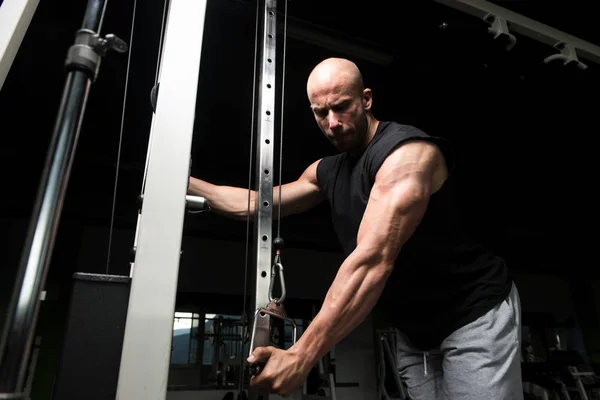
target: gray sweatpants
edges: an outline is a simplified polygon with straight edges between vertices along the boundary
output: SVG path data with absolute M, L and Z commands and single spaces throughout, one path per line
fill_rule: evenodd
M 410 398 L 416 400 L 523 400 L 523 394 L 520 365 L 521 361 L 520 349 L 521 337 L 521 314 L 519 296 L 515 284 L 507 298 L 478 319 L 454 332 L 443 341 L 440 347 L 427 352 L 423 352 L 411 346 L 403 334 L 399 333 L 397 338 L 398 362 L 397 366 L 401 378 L 406 384 Z

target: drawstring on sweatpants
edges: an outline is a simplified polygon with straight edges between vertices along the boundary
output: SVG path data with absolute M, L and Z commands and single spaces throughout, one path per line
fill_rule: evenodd
M 427 358 L 428 352 L 423 352 L 424 371 L 424 376 L 426 376 L 428 375 L 427 368 Z

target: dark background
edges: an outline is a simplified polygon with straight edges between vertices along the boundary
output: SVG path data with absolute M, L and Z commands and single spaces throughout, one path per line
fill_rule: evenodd
M 289 1 L 288 8 L 289 25 L 301 23 L 316 32 L 351 42 L 368 41 L 367 47 L 390 55 L 391 62 L 385 65 L 288 37 L 286 43 L 283 164 L 283 182 L 296 179 L 312 161 L 334 151 L 318 130 L 309 109 L 304 85 L 311 68 L 324 57 L 341 55 L 352 58 L 363 71 L 366 85 L 373 89 L 375 116 L 417 126 L 429 133 L 450 138 L 458 151 L 462 191 L 460 200 L 468 227 L 486 244 L 506 257 L 514 268 L 528 268 L 540 264 L 556 273 L 566 272 L 560 266 L 585 252 L 586 222 L 592 222 L 592 209 L 586 205 L 593 189 L 591 152 L 597 106 L 598 66 L 584 59 L 590 68 L 583 72 L 556 63 L 544 64 L 542 60 L 556 50 L 517 34 L 518 43 L 511 52 L 504 51 L 502 39 L 494 40 L 485 22 L 432 1 L 356 3 L 353 7 L 339 2 Z M 137 7 L 128 80 L 123 131 L 120 132 L 128 55 L 111 53 L 103 60 L 98 81 L 93 84 L 74 163 L 63 217 L 87 224 L 111 225 L 135 228 L 137 196 L 141 190 L 151 117 L 149 94 L 154 83 L 163 7 L 163 2 L 138 2 Z M 83 14 L 84 2 L 41 2 L 0 96 L 3 127 L 3 218 L 29 218 L 64 82 L 62 63 Z M 215 183 L 247 187 L 252 107 L 255 7 L 253 2 L 225 0 L 208 3 L 197 107 L 198 111 L 193 146 L 193 174 Z M 582 6 L 528 1 L 510 1 L 497 3 L 586 40 L 600 42 L 589 15 Z M 282 223 L 283 235 L 292 245 L 337 250 L 336 240 L 327 221 L 325 205 L 306 216 L 291 218 Z M 186 223 L 187 234 L 245 240 L 245 225 L 205 214 Z M 108 3 L 103 33 L 115 33 L 129 43 L 133 2 Z M 283 36 L 278 37 L 278 50 L 282 61 Z M 113 196 L 118 165 L 118 183 L 113 213 Z M 586 268 L 586 263 L 570 263 L 569 268 Z M 124 263 L 114 259 L 115 269 Z
M 294 181 L 311 162 L 334 151 L 316 127 L 305 93 L 306 77 L 317 62 L 329 56 L 346 56 L 360 65 L 366 85 L 374 90 L 374 116 L 416 126 L 431 134 L 449 138 L 457 150 L 461 191 L 459 201 L 466 226 L 481 242 L 507 259 L 511 270 L 559 275 L 582 282 L 599 276 L 591 236 L 596 229 L 594 143 L 597 132 L 599 65 L 583 60 L 590 68 L 584 71 L 557 63 L 543 64 L 543 59 L 557 51 L 551 47 L 517 34 L 517 46 L 506 52 L 502 38 L 494 40 L 485 22 L 430 0 L 395 2 L 374 1 L 351 4 L 342 1 L 290 0 L 288 4 L 288 27 L 302 27 L 321 38 L 325 37 L 386 54 L 390 62 L 376 62 L 364 58 L 359 50 L 348 52 L 287 36 L 284 75 L 281 62 L 278 89 L 285 83 L 284 106 L 275 115 L 283 117 L 283 182 Z M 92 86 L 71 175 L 48 281 L 51 287 L 65 288 L 77 266 L 77 250 L 84 227 L 94 226 L 128 230 L 132 244 L 137 217 L 136 198 L 141 192 L 151 119 L 150 91 L 155 83 L 164 1 L 138 1 L 131 40 L 134 1 L 108 2 L 102 34 L 114 33 L 130 44 L 130 54 L 109 53 L 102 61 L 99 78 Z M 64 82 L 63 61 L 83 18 L 85 1 L 41 1 L 0 94 L 2 195 L 0 210 L 3 260 L 0 293 L 8 299 L 60 100 Z M 193 175 L 218 184 L 248 187 L 254 55 L 255 3 L 244 0 L 214 0 L 208 1 L 193 146 Z M 589 3 L 522 0 L 493 2 L 598 45 L 600 38 Z M 282 235 L 289 247 L 337 251 L 339 247 L 328 220 L 328 208 L 324 205 L 309 213 L 282 221 Z M 185 236 L 246 241 L 246 223 L 229 221 L 210 213 L 186 218 Z M 128 275 L 129 263 L 124 253 L 107 255 L 109 237 L 103 238 L 107 252 L 97 257 L 108 260 L 107 272 Z M 283 34 L 278 39 L 278 62 L 283 59 Z M 284 1 L 278 6 L 283 23 Z M 90 268 L 85 272 L 106 272 Z

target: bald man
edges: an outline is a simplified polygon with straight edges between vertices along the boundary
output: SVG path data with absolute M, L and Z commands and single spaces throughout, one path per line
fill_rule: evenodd
M 373 92 L 364 86 L 360 70 L 347 59 L 329 58 L 318 64 L 307 79 L 307 94 L 316 122 L 325 136 L 340 153 L 312 163 L 296 181 L 283 185 L 281 189 L 281 217 L 306 211 L 325 200 L 331 206 L 332 222 L 346 257 L 328 291 L 320 311 L 295 345 L 286 351 L 271 347 L 257 348 L 249 359 L 249 363 L 266 362 L 264 369 L 250 381 L 252 385 L 265 391 L 286 396 L 302 385 L 313 365 L 371 313 L 381 326 L 396 328 L 398 343 L 398 371 L 412 399 L 467 399 L 523 399 L 520 366 L 520 307 L 517 289 L 508 276 L 504 261 L 471 239 L 462 231 L 452 197 L 454 183 L 452 150 L 446 140 L 428 135 L 415 127 L 376 119 L 372 112 Z M 191 177 L 189 192 L 206 198 L 215 211 L 232 218 L 247 218 L 248 190 L 216 185 Z M 274 210 L 278 209 L 279 187 L 274 187 Z M 251 193 L 251 213 L 254 209 L 255 193 Z

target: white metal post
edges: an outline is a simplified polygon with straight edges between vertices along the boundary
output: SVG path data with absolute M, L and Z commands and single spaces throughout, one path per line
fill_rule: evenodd
M 1 89 L 31 21 L 40 0 L 4 0 L 0 7 L 0 89 Z
M 195 115 L 197 91 L 207 0 L 170 0 L 168 19 L 160 71 L 160 89 L 152 129 L 152 147 L 148 154 L 147 174 L 138 232 L 135 259 L 117 389 L 117 399 L 165 400 L 166 396 L 171 352 L 172 335 L 187 187 L 191 147 Z

